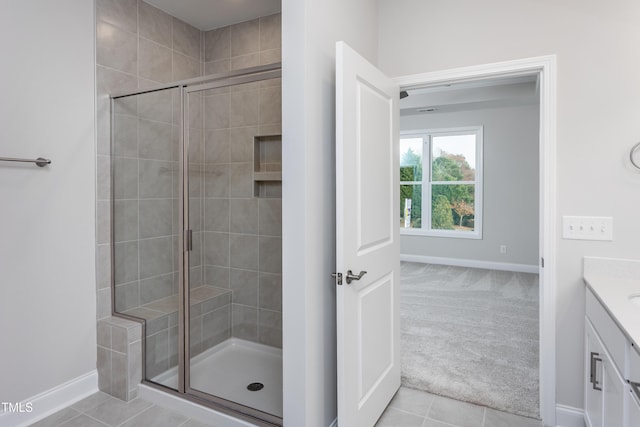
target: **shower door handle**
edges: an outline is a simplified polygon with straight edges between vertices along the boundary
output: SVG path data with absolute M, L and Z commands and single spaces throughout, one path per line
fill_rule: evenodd
M 185 230 L 185 251 L 192 251 L 193 249 L 193 233 L 191 229 L 187 229 L 189 230 Z

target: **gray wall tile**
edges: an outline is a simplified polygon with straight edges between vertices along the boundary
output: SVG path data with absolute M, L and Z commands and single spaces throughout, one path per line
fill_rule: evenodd
M 169 296 L 173 294 L 173 273 L 170 273 L 146 279 L 140 279 L 140 304 L 144 304 Z
M 136 118 L 128 115 L 115 115 L 114 122 L 115 133 L 114 140 L 114 155 L 121 157 L 136 157 L 138 153 L 138 143 L 137 139 L 138 135 L 138 122 Z
M 137 37 L 135 33 L 121 30 L 117 27 L 103 21 L 97 21 L 97 29 L 96 55 L 97 63 L 104 66 L 132 74 L 135 74 L 137 70 Z
M 135 240 L 138 238 L 138 200 L 115 200 L 113 203 L 113 225 L 115 233 L 115 242 L 119 242 Z
M 258 305 L 258 272 L 254 271 L 231 269 L 230 280 L 230 284 L 232 292 L 232 302 L 238 304 L 255 307 Z
M 210 348 L 222 342 L 231 336 L 231 328 L 230 305 L 227 305 L 223 307 L 208 313 L 204 314 L 202 320 L 203 324 L 202 337 L 202 345 L 204 349 Z
M 118 157 L 112 158 L 113 168 L 113 190 L 115 199 L 134 199 L 138 198 L 138 160 L 127 158 Z
M 225 27 L 205 32 L 204 38 L 205 42 L 205 62 L 215 61 L 230 58 L 230 27 Z
M 205 231 L 229 232 L 229 200 L 220 198 L 209 198 L 205 200 L 204 221 Z
M 230 39 L 231 57 L 259 52 L 260 48 L 260 33 L 259 20 L 256 19 L 248 21 L 230 26 Z
M 207 165 L 204 176 L 205 184 L 205 191 L 204 193 L 206 197 L 227 197 L 229 194 L 229 164 L 215 164 L 213 165 Z
M 205 283 L 210 286 L 214 286 L 224 288 L 230 288 L 230 272 L 229 268 L 225 267 L 207 265 L 205 269 Z
M 137 32 L 137 0 L 96 0 L 96 19 L 115 25 L 127 31 L 133 32 Z
M 232 127 L 252 126 L 260 124 L 259 97 L 259 92 L 255 90 L 247 91 L 233 92 L 230 94 L 229 105 L 229 126 Z
M 140 36 L 139 41 L 139 76 L 146 79 L 164 83 L 170 82 L 172 78 L 172 51 L 168 48 L 144 38 Z
M 255 126 L 251 127 L 247 127 L 233 128 L 229 130 L 229 136 L 230 158 L 231 162 L 253 162 L 254 140 L 254 136 L 259 135 L 259 128 Z
M 115 301 L 116 305 L 115 310 L 117 312 L 123 312 L 136 307 L 140 306 L 139 295 L 139 281 L 134 281 L 132 282 L 116 285 L 115 290 Z
M 262 51 L 272 49 L 277 49 L 281 47 L 281 13 L 276 14 L 259 18 L 260 26 L 260 50 Z
M 140 238 L 162 237 L 171 235 L 173 231 L 173 222 L 177 222 L 177 218 L 173 217 L 173 199 L 149 199 L 139 201 L 140 217 L 139 215 Z
M 173 117 L 173 96 L 178 94 L 177 89 L 166 89 L 164 90 L 156 91 L 135 96 L 138 102 L 138 118 L 147 119 L 171 124 Z
M 230 255 L 230 266 L 234 268 L 252 270 L 258 270 L 258 236 L 238 234 L 231 234 L 230 237 L 229 249 Z
M 201 70 L 202 66 L 200 61 L 194 58 L 173 51 L 173 80 L 176 81 L 194 78 L 195 77 L 199 77 L 201 74 Z
M 204 232 L 205 261 L 207 265 L 225 267 L 229 267 L 229 233 Z
M 140 199 L 149 198 L 171 198 L 173 193 L 173 182 L 174 176 L 177 172 L 177 164 L 174 162 L 150 160 L 140 160 L 139 163 L 140 170 L 139 175 Z
M 198 60 L 201 60 L 201 42 L 202 36 L 200 31 L 194 27 L 174 17 L 173 22 L 173 47 L 176 51 L 189 56 Z
M 282 109 L 281 102 L 281 89 L 279 85 L 274 87 L 262 88 L 260 92 L 260 124 L 266 124 L 281 123 L 281 113 Z
M 260 198 L 259 201 L 259 235 L 281 236 L 282 232 L 282 218 L 281 199 L 275 198 L 270 199 Z
M 258 308 L 248 307 L 236 304 L 232 304 L 232 336 L 239 338 L 257 342 L 258 338 Z
M 253 163 L 235 163 L 229 165 L 229 195 L 232 197 L 253 197 Z
M 258 199 L 253 198 L 251 199 L 231 199 L 229 211 L 230 217 L 230 231 L 233 233 L 254 234 L 258 234 Z
M 260 271 L 270 273 L 281 273 L 282 269 L 282 260 L 281 237 L 274 237 L 260 236 L 259 240 L 260 264 Z
M 115 244 L 115 264 L 114 268 L 115 280 L 115 285 L 131 282 L 138 279 L 138 242 L 124 242 Z
M 173 271 L 172 259 L 173 250 L 172 245 L 173 239 L 170 237 L 159 237 L 161 238 L 141 239 L 139 242 L 139 252 L 140 278 L 142 279 L 170 273 Z
M 219 130 L 207 130 L 205 133 L 205 163 L 228 163 L 230 158 L 230 133 L 229 129 L 221 129 Z
M 282 317 L 280 312 L 261 309 L 259 311 L 259 342 L 267 345 L 282 348 Z
M 261 272 L 259 276 L 259 307 L 265 309 L 276 311 L 282 311 L 282 280 L 281 275 L 264 273 Z
M 172 47 L 172 23 L 173 17 L 161 10 L 141 0 L 139 0 L 139 32 L 141 36 L 160 44 L 170 48 Z
M 220 129 L 229 127 L 229 94 L 219 94 L 217 95 L 205 97 L 205 127 L 208 129 Z
M 173 154 L 173 150 L 172 125 L 165 123 L 143 119 L 140 119 L 138 123 L 139 147 L 139 158 L 144 159 L 166 160 L 168 161 L 172 160 Z

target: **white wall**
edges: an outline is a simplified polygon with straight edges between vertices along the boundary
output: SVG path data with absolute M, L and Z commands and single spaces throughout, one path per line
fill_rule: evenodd
M 377 61 L 377 0 L 357 0 L 346 2 L 339 0 L 283 0 L 283 256 L 283 340 L 284 374 L 284 426 L 328 426 L 336 416 L 336 361 L 335 290 L 329 275 L 335 267 L 335 41 L 344 40 L 372 62 Z
M 559 404 L 581 408 L 583 404 L 582 390 L 583 352 L 584 285 L 581 279 L 583 255 L 640 258 L 640 222 L 637 217 L 640 191 L 640 174 L 630 168 L 627 158 L 629 150 L 640 138 L 640 58 L 638 51 L 640 36 L 640 3 L 636 0 L 589 1 L 567 0 L 487 0 L 482 2 L 459 0 L 379 0 L 380 33 L 379 64 L 388 75 L 396 76 L 556 53 L 558 62 L 557 160 L 558 228 L 561 224 L 561 215 L 614 216 L 614 242 L 557 241 L 557 400 Z
M 18 402 L 94 370 L 96 366 L 95 297 L 95 247 L 94 58 L 94 2 L 83 0 L 46 1 L 30 0 L 4 0 L 0 17 L 0 50 L 3 56 L 0 76 L 0 157 L 48 157 L 54 163 L 42 169 L 30 164 L 14 165 L 0 162 L 0 323 L 2 330 L 0 361 L 2 372 L 0 383 L 0 402 Z
M 538 191 L 539 109 L 537 104 L 500 108 L 487 108 L 447 113 L 413 114 L 400 117 L 400 127 L 402 131 L 451 128 L 466 126 L 483 126 L 483 236 L 482 240 L 470 239 L 445 238 L 409 235 L 401 235 L 401 254 L 459 259 L 536 266 L 538 262 Z M 499 254 L 500 245 L 508 245 L 507 255 Z

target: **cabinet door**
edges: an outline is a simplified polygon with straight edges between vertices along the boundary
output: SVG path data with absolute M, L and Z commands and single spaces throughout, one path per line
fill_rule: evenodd
M 596 388 L 601 388 L 601 384 L 594 384 L 594 374 L 596 379 L 600 377 L 599 372 L 602 366 L 600 361 L 604 355 L 603 349 L 591 324 L 587 319 L 585 322 L 585 348 L 586 352 L 585 357 L 585 421 L 588 427 L 603 427 L 603 400 L 602 391 Z
M 612 360 L 605 350 L 605 354 L 602 358 L 602 371 L 601 376 L 602 380 L 603 414 L 603 426 L 609 427 L 618 426 L 623 426 L 624 405 L 625 393 L 625 382 L 618 372 Z
M 630 392 L 628 397 L 629 401 L 629 409 L 628 420 L 627 427 L 633 427 L 640 426 L 640 401 L 632 396 Z

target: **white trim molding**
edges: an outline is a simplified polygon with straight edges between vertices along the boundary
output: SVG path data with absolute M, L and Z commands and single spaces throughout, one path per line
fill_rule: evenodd
M 585 427 L 584 415 L 584 411 L 580 409 L 563 405 L 556 405 L 556 427 Z
M 404 254 L 400 254 L 400 260 L 403 261 L 429 264 L 433 264 L 484 269 L 518 272 L 539 274 L 540 268 L 536 265 L 532 265 L 508 263 L 500 263 L 488 261 L 451 258 Z
M 550 55 L 432 72 L 398 77 L 394 79 L 403 90 L 415 87 L 422 87 L 511 76 L 537 76 L 540 96 L 540 170 L 539 219 L 540 256 L 544 261 L 544 268 L 540 268 L 540 414 L 545 425 L 556 426 L 556 246 L 556 219 L 557 215 L 556 188 L 556 84 L 557 76 L 555 55 Z
M 20 427 L 30 425 L 60 410 L 97 392 L 98 390 L 98 377 L 97 370 L 90 372 L 37 395 L 19 402 L 18 409 L 22 409 L 22 411 L 0 413 L 0 427 Z

